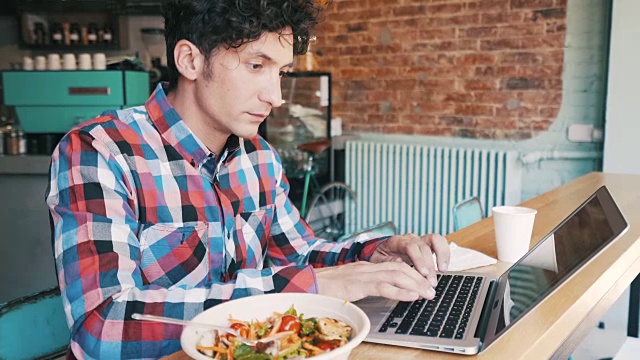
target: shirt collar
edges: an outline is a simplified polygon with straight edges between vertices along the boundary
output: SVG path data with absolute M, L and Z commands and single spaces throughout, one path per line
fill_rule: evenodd
M 179 154 L 194 166 L 197 167 L 210 158 L 215 158 L 217 155 L 210 151 L 204 144 L 188 127 L 169 102 L 165 91 L 168 87 L 168 83 L 160 82 L 150 97 L 146 102 L 145 106 L 150 119 L 161 135 Z M 227 157 L 224 155 L 234 153 L 239 147 L 239 140 L 237 136 L 232 135 L 228 138 L 222 158 Z

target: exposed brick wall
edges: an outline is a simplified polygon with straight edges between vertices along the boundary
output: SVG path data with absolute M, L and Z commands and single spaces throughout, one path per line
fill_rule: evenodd
M 318 29 L 318 41 L 312 45 L 312 51 L 318 54 L 319 69 L 333 72 L 333 115 L 341 117 L 346 131 L 400 134 L 415 134 L 498 139 L 528 139 L 547 129 L 557 116 L 561 101 L 564 38 L 566 30 L 566 0 L 334 0 L 327 10 L 325 20 Z

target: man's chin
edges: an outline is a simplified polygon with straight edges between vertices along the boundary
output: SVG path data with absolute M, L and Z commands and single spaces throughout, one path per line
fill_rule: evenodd
M 250 139 L 256 137 L 258 134 L 258 128 L 250 130 L 248 129 L 247 129 L 243 131 L 237 132 L 235 135 L 241 138 Z

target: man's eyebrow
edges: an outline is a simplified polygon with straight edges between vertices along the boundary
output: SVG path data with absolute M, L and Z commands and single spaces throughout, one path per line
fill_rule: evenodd
M 256 56 L 264 59 L 270 62 L 275 63 L 275 61 L 271 57 L 266 54 L 262 52 L 257 52 L 251 55 Z M 280 68 L 293 68 L 294 65 L 292 61 L 291 63 L 286 64 Z

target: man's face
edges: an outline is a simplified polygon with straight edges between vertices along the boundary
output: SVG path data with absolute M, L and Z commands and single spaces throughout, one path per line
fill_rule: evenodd
M 223 137 L 233 134 L 243 138 L 250 138 L 256 135 L 260 124 L 268 115 L 273 107 L 281 106 L 282 102 L 280 74 L 290 70 L 293 65 L 293 38 L 290 29 L 286 29 L 281 33 L 265 33 L 258 40 L 245 44 L 237 49 L 220 48 L 210 57 L 205 74 L 196 81 L 196 103 L 204 119 L 209 122 L 206 127 Z

